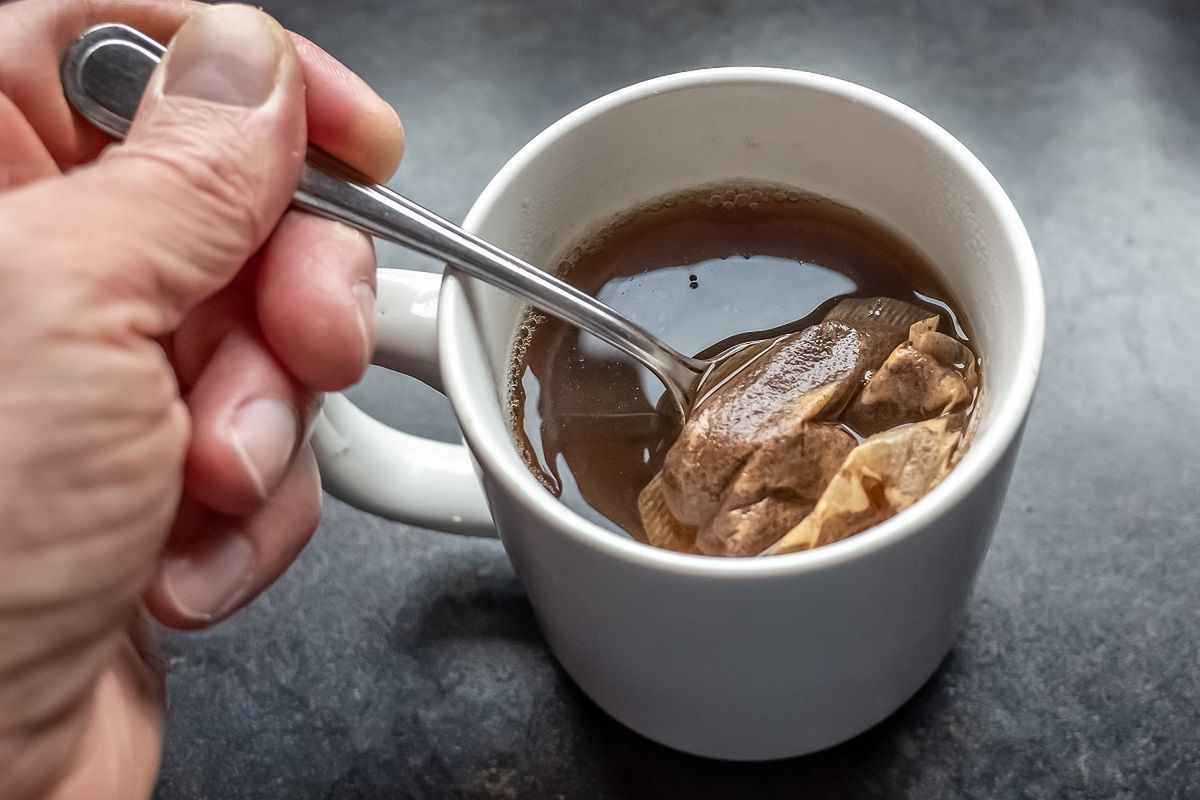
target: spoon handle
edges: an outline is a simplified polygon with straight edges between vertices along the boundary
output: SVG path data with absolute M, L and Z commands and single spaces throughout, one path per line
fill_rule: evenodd
M 344 222 L 370 235 L 446 261 L 463 272 L 523 298 L 536 307 L 592 333 L 642 362 L 662 381 L 681 410 L 687 408 L 694 382 L 707 366 L 707 362 L 682 355 L 637 324 L 621 316 L 596 299 L 467 232 L 383 185 L 379 185 L 328 155 L 310 148 L 293 202 L 296 207 L 327 218 Z M 105 24 L 86 31 L 70 48 L 62 65 L 62 80 L 67 99 L 85 118 L 117 139 L 125 137 L 150 76 L 165 53 L 164 46 L 125 25 Z

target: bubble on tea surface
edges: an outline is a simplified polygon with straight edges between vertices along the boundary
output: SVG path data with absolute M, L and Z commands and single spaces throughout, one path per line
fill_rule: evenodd
M 509 425 L 516 421 L 516 414 L 521 403 L 521 378 L 519 366 L 524 360 L 538 326 L 547 320 L 547 316 L 530 308 L 523 311 L 518 322 L 518 327 L 513 338 L 503 393 L 504 405 Z
M 520 366 L 524 361 L 532 342 L 535 330 L 548 319 L 546 315 L 532 308 L 528 308 L 521 313 L 510 351 L 510 358 L 507 366 L 505 383 L 502 391 L 503 411 L 507 427 L 513 431 L 520 430 L 520 414 L 522 405 L 525 400 Z M 539 464 L 532 448 L 518 447 L 519 454 L 529 470 L 544 487 L 553 494 L 558 495 L 561 489 Z

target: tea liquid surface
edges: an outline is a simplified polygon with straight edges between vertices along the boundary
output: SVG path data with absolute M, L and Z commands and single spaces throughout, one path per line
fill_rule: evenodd
M 772 337 L 819 322 L 838 299 L 851 296 L 888 296 L 917 304 L 942 317 L 941 331 L 967 342 L 960 315 L 928 262 L 896 234 L 868 216 L 825 199 L 778 187 L 752 185 L 706 187 L 646 204 L 617 218 L 572 247 L 554 268 L 556 274 L 640 324 L 685 354 L 713 355 L 738 342 Z M 617 349 L 564 323 L 531 310 L 522 324 L 511 365 L 508 398 L 513 437 L 526 462 L 542 483 L 572 510 L 610 530 L 643 539 L 636 497 L 657 470 L 675 432 L 656 409 L 664 390 L 653 375 Z

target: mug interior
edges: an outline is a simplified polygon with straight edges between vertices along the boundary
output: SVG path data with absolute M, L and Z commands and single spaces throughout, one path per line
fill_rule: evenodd
M 535 138 L 493 179 L 466 219 L 465 227 L 534 264 L 548 264 L 571 242 L 617 214 L 648 199 L 712 182 L 745 179 L 785 184 L 823 196 L 866 213 L 890 227 L 926 256 L 967 316 L 982 363 L 984 395 L 978 432 L 970 451 L 946 480 L 908 511 L 862 534 L 815 550 L 767 559 L 720 559 L 669 553 L 613 535 L 561 506 L 528 471 L 509 434 L 504 402 L 513 342 L 525 304 L 511 295 L 448 271 L 439 310 L 440 353 L 445 385 L 475 456 L 486 471 L 541 512 L 580 535 L 601 538 L 629 556 L 732 563 L 734 568 L 815 558 L 824 551 L 852 550 L 902 534 L 967 491 L 989 468 L 1018 433 L 1030 401 L 1041 356 L 1043 320 L 1041 284 L 1031 243 L 1010 200 L 980 162 L 942 128 L 900 103 L 848 82 L 807 73 L 766 68 L 723 68 L 670 75 L 616 92 L 572 113 Z

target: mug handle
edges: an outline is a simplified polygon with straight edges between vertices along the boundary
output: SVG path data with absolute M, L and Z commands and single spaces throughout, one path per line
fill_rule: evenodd
M 327 394 L 314 424 L 312 443 L 326 491 L 358 508 L 383 517 L 426 528 L 469 535 L 496 536 L 490 512 L 471 457 L 465 445 L 445 443 L 398 431 L 372 418 L 341 393 Z M 377 344 L 372 363 L 415 377 L 438 391 L 442 391 L 437 352 L 436 317 L 441 274 L 387 268 L 378 272 L 376 310 Z

